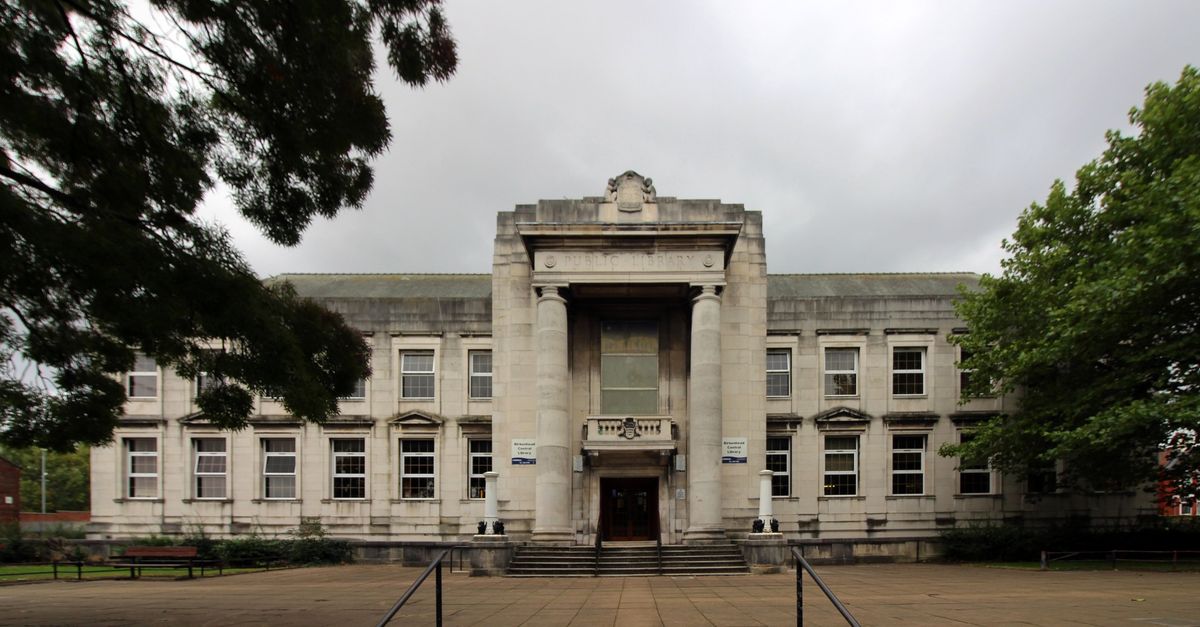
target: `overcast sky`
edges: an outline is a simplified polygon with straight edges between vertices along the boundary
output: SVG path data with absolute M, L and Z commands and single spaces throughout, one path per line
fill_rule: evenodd
M 1105 129 L 1128 128 L 1127 114 L 1151 81 L 1175 82 L 1185 64 L 1200 64 L 1200 2 L 1117 1 L 941 2 L 497 2 L 448 0 L 445 9 L 459 44 L 459 71 L 449 82 L 415 90 L 398 81 L 382 62 L 376 81 L 390 113 L 394 141 L 376 164 L 376 185 L 364 208 L 312 225 L 301 245 L 287 250 L 269 243 L 236 215 L 219 191 L 208 201 L 207 214 L 228 227 L 255 271 L 264 276 L 287 272 L 490 272 L 495 213 L 540 199 L 602 195 L 606 180 L 630 168 L 653 178 L 659 195 L 737 202 L 764 214 L 769 272 L 1000 271 L 1000 240 L 1011 233 L 1022 210 L 1103 150 Z

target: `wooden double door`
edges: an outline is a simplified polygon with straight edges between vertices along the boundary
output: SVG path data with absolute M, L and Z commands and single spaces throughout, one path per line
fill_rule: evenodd
M 625 541 L 654 540 L 659 534 L 658 506 L 658 479 L 653 477 L 601 477 L 600 482 L 600 525 L 602 538 L 607 541 Z

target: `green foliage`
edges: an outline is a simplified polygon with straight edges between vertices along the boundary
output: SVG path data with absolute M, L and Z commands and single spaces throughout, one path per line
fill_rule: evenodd
M 269 539 L 253 535 L 245 537 L 223 540 L 218 543 L 215 551 L 217 556 L 230 566 L 255 566 L 264 564 L 277 563 L 285 561 L 288 553 L 288 540 Z
M 1011 240 L 1006 240 L 1002 276 L 982 276 L 979 292 L 965 293 L 956 307 L 971 333 L 954 338 L 970 355 L 962 366 L 974 370 L 968 395 L 987 396 L 994 388 L 1023 391 L 1018 412 L 987 424 L 969 445 L 943 447 L 942 454 L 991 458 L 1000 469 L 1022 475 L 1030 468 L 1063 459 L 1066 482 L 1107 490 L 1139 485 L 1160 478 L 1156 452 L 1173 437 L 1178 438 L 1167 478 L 1184 483 L 1200 469 L 1200 447 L 1190 446 L 1188 438 L 1200 430 L 1200 127 L 1200 71 L 1187 66 L 1175 86 L 1159 83 L 1148 86 L 1144 106 L 1129 113 L 1137 135 L 1107 132 L 1108 147 L 1101 157 L 1077 170 L 1074 190 L 1056 180 L 1045 203 L 1031 205 L 1022 215 Z
M 159 0 L 138 7 L 152 16 L 141 22 L 121 0 L 55 3 L 19 0 L 0 5 L 0 439 L 18 447 L 36 445 L 67 451 L 77 443 L 107 443 L 127 397 L 117 374 L 131 370 L 137 349 L 190 377 L 204 370 L 220 383 L 202 392 L 197 404 L 215 423 L 232 429 L 245 426 L 253 392 L 280 394 L 289 413 L 319 423 L 337 412 L 337 400 L 369 373 L 366 342 L 338 316 L 298 296 L 286 285 L 263 285 L 231 245 L 228 233 L 195 217 L 199 203 L 219 181 L 230 189 L 237 209 L 276 243 L 294 246 L 312 220 L 362 205 L 374 177 L 367 160 L 385 150 L 390 139 L 386 110 L 373 85 L 373 35 L 378 34 L 393 70 L 411 86 L 449 78 L 457 64 L 455 45 L 436 0 L 393 2 L 326 0 L 224 2 Z M 221 351 L 208 352 L 202 340 L 218 340 Z
M 41 552 L 38 545 L 25 539 L 22 534 L 19 523 L 6 523 L 0 526 L 0 543 L 3 547 L 0 551 L 0 562 L 7 563 L 18 563 L 38 561 L 41 557 Z
M 1040 560 L 1040 551 L 1062 552 L 1066 551 L 1101 552 L 1113 550 L 1148 551 L 1200 550 L 1200 524 L 1193 521 L 1173 521 L 1157 520 L 1150 523 L 1128 527 L 1114 528 L 1089 528 L 1076 525 L 1065 525 L 1042 528 L 1027 528 L 1011 525 L 976 526 L 944 530 L 940 535 L 945 559 L 952 561 L 974 561 L 1023 562 Z
M 90 507 L 90 449 L 86 446 L 79 446 L 75 450 L 63 453 L 48 452 L 46 456 L 46 508 L 48 512 L 65 511 L 88 511 Z M 33 448 L 16 449 L 0 447 L 0 454 L 21 467 L 20 498 L 23 511 L 41 511 L 41 449 Z

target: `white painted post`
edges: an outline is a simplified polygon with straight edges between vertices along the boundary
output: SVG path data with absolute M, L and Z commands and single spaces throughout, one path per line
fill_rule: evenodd
M 490 531 L 495 522 L 498 518 L 498 490 L 497 486 L 499 473 L 495 471 L 484 472 L 485 488 L 484 521 Z
M 763 470 L 759 472 L 760 480 L 759 509 L 758 517 L 763 523 L 765 532 L 770 530 L 770 523 L 773 516 L 772 489 L 772 479 L 774 472 L 770 470 Z

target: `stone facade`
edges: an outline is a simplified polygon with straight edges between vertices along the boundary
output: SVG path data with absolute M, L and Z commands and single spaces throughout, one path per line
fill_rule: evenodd
M 389 542 L 461 541 L 474 536 L 485 517 L 485 486 L 495 485 L 495 506 L 510 540 L 555 544 L 591 544 L 598 533 L 609 540 L 659 538 L 665 543 L 703 543 L 746 537 L 761 512 L 769 512 L 787 540 L 920 538 L 957 525 L 1018 519 L 1034 522 L 1072 517 L 1117 521 L 1153 511 L 1153 502 L 1133 494 L 1077 495 L 1054 490 L 1052 469 L 1030 496 L 1026 481 L 936 454 L 941 445 L 958 441 L 979 420 L 1011 408 L 1009 397 L 959 402 L 959 355 L 948 337 L 965 331 L 951 308 L 958 285 L 974 286 L 972 274 L 768 275 L 761 213 L 718 201 L 659 197 L 651 181 L 631 171 L 611 180 L 603 196 L 538 202 L 498 214 L 491 275 L 287 275 L 276 277 L 345 316 L 373 345 L 372 376 L 358 396 L 342 401 L 342 415 L 323 427 L 301 424 L 269 398 L 259 399 L 251 429 L 223 433 L 206 424 L 194 404 L 196 384 L 147 363 L 126 379 L 137 388 L 111 446 L 92 449 L 92 535 L 98 538 L 203 530 L 212 535 L 283 532 L 317 516 L 334 535 Z M 764 468 L 772 470 L 770 508 L 760 503 Z

